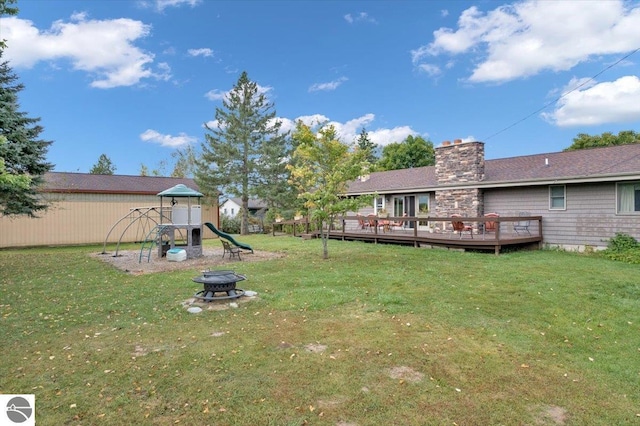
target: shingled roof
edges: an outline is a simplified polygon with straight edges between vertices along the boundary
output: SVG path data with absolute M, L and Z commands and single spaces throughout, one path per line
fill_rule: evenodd
M 551 181 L 560 183 L 608 181 L 619 179 L 640 179 L 640 143 L 634 144 L 523 156 L 485 161 L 485 179 L 481 182 L 472 182 L 456 186 L 494 187 L 505 186 L 526 186 L 534 184 L 544 184 Z M 367 178 L 354 181 L 349 184 L 348 194 L 407 192 L 419 190 L 429 191 L 444 187 L 436 182 L 435 165 L 417 168 L 371 173 Z
M 53 172 L 45 173 L 45 181 L 42 192 L 67 193 L 88 193 L 121 194 L 155 195 L 167 189 L 179 184 L 183 184 L 192 189 L 198 191 L 199 189 L 193 179 L 149 176 L 111 175 L 104 175 L 81 173 Z

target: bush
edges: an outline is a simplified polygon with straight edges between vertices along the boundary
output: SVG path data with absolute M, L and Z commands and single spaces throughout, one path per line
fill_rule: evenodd
M 232 234 L 239 234 L 241 230 L 241 220 L 239 216 L 232 217 L 225 215 L 221 215 L 221 231 Z
M 617 233 L 609 242 L 607 248 L 602 253 L 606 258 L 627 263 L 640 264 L 640 245 L 637 240 L 628 234 L 621 233 Z
M 637 248 L 640 248 L 639 244 L 635 238 L 627 234 L 621 233 L 617 233 L 614 237 L 610 239 L 607 248 L 608 251 L 620 252 L 630 250 Z

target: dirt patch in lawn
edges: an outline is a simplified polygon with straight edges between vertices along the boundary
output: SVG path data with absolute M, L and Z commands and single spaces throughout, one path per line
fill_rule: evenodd
M 550 405 L 545 405 L 541 406 L 537 406 L 533 407 L 535 418 L 535 425 L 565 425 L 569 417 L 567 411 L 563 408 L 558 406 Z
M 156 253 L 152 253 L 148 262 L 145 254 L 140 262 L 140 251 L 119 251 L 117 257 L 114 257 L 112 252 L 104 254 L 98 253 L 91 255 L 117 268 L 126 272 L 137 275 L 144 274 L 188 269 L 199 268 L 203 270 L 208 269 L 220 269 L 228 266 L 230 270 L 236 265 L 246 262 L 252 262 L 270 260 L 284 257 L 283 254 L 269 252 L 255 251 L 253 253 L 247 252 L 243 252 L 241 261 L 236 259 L 230 260 L 227 255 L 222 259 L 223 249 L 205 249 L 202 256 L 197 258 L 189 259 L 179 262 L 169 261 L 165 258 L 158 258 Z
M 419 382 L 423 380 L 424 374 L 417 371 L 409 367 L 405 366 L 397 366 L 389 369 L 387 373 L 393 379 L 397 379 L 402 380 L 408 382 Z

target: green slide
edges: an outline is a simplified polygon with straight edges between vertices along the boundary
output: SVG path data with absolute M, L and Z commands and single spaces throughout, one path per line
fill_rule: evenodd
M 225 239 L 234 245 L 243 249 L 250 250 L 253 254 L 253 249 L 249 245 L 236 241 L 232 236 L 221 231 L 216 228 L 215 225 L 209 222 L 205 222 L 204 225 L 206 226 L 213 232 L 220 237 Z

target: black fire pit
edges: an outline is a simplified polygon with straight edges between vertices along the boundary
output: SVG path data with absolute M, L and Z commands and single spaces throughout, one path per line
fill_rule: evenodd
M 236 288 L 236 283 L 245 280 L 245 276 L 237 274 L 233 271 L 223 270 L 217 271 L 203 271 L 201 276 L 192 279 L 193 281 L 204 285 L 204 289 L 198 292 L 193 296 L 197 299 L 209 301 L 228 299 L 232 299 L 240 297 L 244 294 L 244 291 Z

